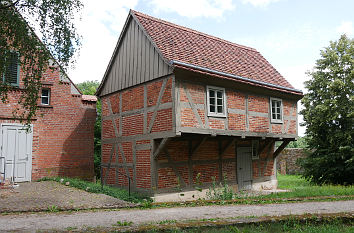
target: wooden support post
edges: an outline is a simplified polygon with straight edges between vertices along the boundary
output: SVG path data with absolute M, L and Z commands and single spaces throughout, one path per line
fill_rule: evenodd
M 289 139 L 285 139 L 282 143 L 273 154 L 273 158 L 274 158 L 279 155 L 282 150 L 291 142 L 289 141 L 293 141 Z
M 154 160 L 157 159 L 158 156 L 163 150 L 166 146 L 170 139 L 171 138 L 163 138 L 161 142 L 156 150 L 153 155 L 153 158 Z
M 273 139 L 268 139 L 270 140 L 266 140 L 263 145 L 259 148 L 258 153 L 259 157 L 266 149 L 267 148 L 273 143 L 274 143 L 275 140 Z

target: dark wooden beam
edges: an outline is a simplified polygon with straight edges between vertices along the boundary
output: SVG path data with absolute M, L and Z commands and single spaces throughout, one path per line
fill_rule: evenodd
M 170 139 L 171 138 L 163 138 L 161 142 L 156 150 L 153 155 L 153 159 L 157 159 L 158 155 L 162 152 L 168 143 Z
M 228 141 L 230 142 L 227 142 L 227 143 L 223 149 L 221 150 L 220 154 L 222 157 L 224 153 L 234 144 L 237 139 L 235 138 L 232 139 Z
M 265 140 L 265 141 L 262 146 L 261 145 L 258 151 L 258 155 L 260 156 L 265 150 L 267 148 L 273 143 L 276 141 L 273 139 L 268 139 L 270 140 Z
M 191 157 L 198 151 L 203 144 L 208 138 L 210 136 L 205 135 L 207 136 L 203 136 L 203 137 L 198 143 L 192 150 L 191 153 Z
M 280 154 L 280 152 L 293 140 L 288 139 L 286 141 L 285 139 L 282 143 L 273 154 L 273 158 L 274 158 Z

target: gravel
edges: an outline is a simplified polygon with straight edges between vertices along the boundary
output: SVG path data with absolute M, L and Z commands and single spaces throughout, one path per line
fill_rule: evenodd
M 64 185 L 54 181 L 41 181 L 43 182 L 20 183 L 18 188 L 10 189 L 0 189 L 0 213 L 7 212 L 30 211 L 41 211 L 51 209 L 52 211 L 59 210 L 70 210 L 98 208 L 112 208 L 131 207 L 136 205 L 102 194 L 89 193 L 89 192 Z
M 196 207 L 163 208 L 157 209 L 147 209 L 143 210 L 135 209 L 127 209 L 116 211 L 93 211 L 66 213 L 45 213 L 0 216 L 0 230 L 5 231 L 34 232 L 37 230 L 46 230 L 55 229 L 64 230 L 69 228 L 82 229 L 89 227 L 110 227 L 118 222 L 132 222 L 133 226 L 155 222 L 160 222 L 166 220 L 192 220 L 216 218 L 232 218 L 252 216 L 254 217 L 291 215 L 314 214 L 330 214 L 346 212 L 347 213 L 354 213 L 354 200 L 348 201 L 318 202 L 289 203 L 285 204 L 249 205 L 206 206 Z

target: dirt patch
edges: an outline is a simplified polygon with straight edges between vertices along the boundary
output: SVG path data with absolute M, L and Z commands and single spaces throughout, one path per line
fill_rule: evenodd
M 20 183 L 19 188 L 9 189 L 0 189 L 0 213 L 7 212 L 36 211 L 44 211 L 48 210 L 52 211 L 61 210 L 84 209 L 103 208 L 115 208 L 132 207 L 137 205 L 127 202 L 102 194 L 97 194 L 91 193 L 71 187 L 69 187 L 53 181 L 44 181 L 38 182 Z

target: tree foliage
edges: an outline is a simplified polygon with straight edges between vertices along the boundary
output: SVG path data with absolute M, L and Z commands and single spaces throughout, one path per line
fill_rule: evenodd
M 308 90 L 302 101 L 304 108 L 301 113 L 304 117 L 305 122 L 308 146 L 311 152 L 308 158 L 303 161 L 303 166 L 305 170 L 304 175 L 307 179 L 319 184 L 329 183 L 338 184 L 354 184 L 354 41 L 343 34 L 338 41 L 330 42 L 329 46 L 321 51 L 321 58 L 317 60 L 313 71 L 308 73 L 311 79 L 304 84 Z
M 94 164 L 95 174 L 97 178 L 100 178 L 101 153 L 101 104 L 100 100 L 98 100 L 96 105 L 97 115 L 94 131 Z M 88 95 L 95 95 L 97 89 L 100 84 L 98 81 L 87 81 L 77 84 L 77 87 L 80 89 L 83 94 Z
M 43 72 L 47 70 L 50 62 L 55 60 L 61 69 L 66 69 L 73 61 L 73 56 L 80 44 L 80 38 L 74 26 L 74 16 L 82 7 L 81 0 L 0 0 L 0 97 L 3 103 L 8 100 L 8 94 L 14 87 L 5 82 L 3 78 L 6 71 L 6 67 L 9 62 L 11 54 L 7 51 L 16 51 L 19 55 L 19 59 L 21 70 L 23 85 L 21 88 L 23 90 L 19 103 L 22 108 L 15 112 L 15 117 L 22 120 L 26 119 L 28 124 L 31 118 L 35 116 L 37 107 L 37 101 L 41 85 L 41 79 Z M 34 31 L 34 27 L 41 38 L 39 39 Z

